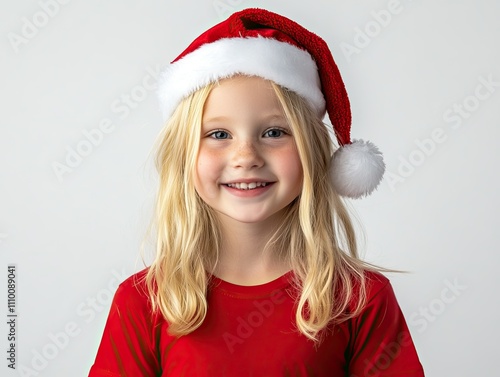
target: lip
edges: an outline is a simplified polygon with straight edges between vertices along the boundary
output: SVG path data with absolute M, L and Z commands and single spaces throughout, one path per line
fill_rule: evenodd
M 243 183 L 250 183 L 254 182 L 275 183 L 273 182 L 265 179 L 257 178 L 246 178 L 248 179 L 240 178 L 242 179 L 233 180 L 228 182 L 222 183 L 224 184 Z
M 243 190 L 227 186 L 227 184 L 223 184 L 222 186 L 230 193 L 235 196 L 245 198 L 255 197 L 263 194 L 269 190 L 273 186 L 275 182 L 269 182 L 269 184 L 263 187 L 258 187 L 254 189 L 247 190 Z M 261 181 L 249 181 L 252 182 L 263 182 Z M 243 181 L 238 181 L 241 182 Z

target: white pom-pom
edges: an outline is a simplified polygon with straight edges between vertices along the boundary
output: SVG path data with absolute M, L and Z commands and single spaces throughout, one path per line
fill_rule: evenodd
M 369 141 L 357 140 L 353 140 L 351 144 L 347 144 L 339 148 L 333 155 L 330 162 L 330 177 L 334 188 L 340 195 L 354 199 L 369 195 L 379 184 L 383 176 L 385 169 L 385 165 L 382 154 L 376 146 Z

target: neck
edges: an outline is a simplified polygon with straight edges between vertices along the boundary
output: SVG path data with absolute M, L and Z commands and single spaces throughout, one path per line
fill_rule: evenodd
M 261 284 L 273 280 L 287 272 L 291 268 L 278 257 L 276 249 L 272 247 L 264 250 L 266 244 L 281 223 L 282 214 L 278 213 L 264 221 L 257 223 L 244 223 L 236 221 L 224 215 L 219 216 L 222 229 L 222 243 L 218 263 L 214 271 L 215 275 L 222 279 L 236 284 L 247 285 Z

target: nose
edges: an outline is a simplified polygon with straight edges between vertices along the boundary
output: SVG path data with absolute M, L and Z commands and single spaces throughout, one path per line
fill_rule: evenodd
M 234 146 L 234 150 L 232 158 L 232 163 L 233 167 L 237 167 L 250 168 L 259 167 L 263 165 L 264 161 L 263 157 L 257 146 L 251 141 L 247 140 L 248 141 L 243 141 Z

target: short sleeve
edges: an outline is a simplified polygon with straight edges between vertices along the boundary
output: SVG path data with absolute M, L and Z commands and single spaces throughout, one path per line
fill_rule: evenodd
M 424 377 L 424 372 L 404 317 L 396 298 L 392 287 L 388 279 L 379 274 L 382 278 L 375 278 L 372 288 L 372 294 L 369 294 L 370 299 L 360 315 L 353 320 L 352 337 L 350 347 L 349 370 L 348 377 L 360 377 L 364 376 L 381 377 Z
M 134 282 L 135 274 L 119 286 L 114 296 L 103 334 L 94 363 L 89 373 L 89 377 L 119 377 L 126 376 L 143 377 L 151 377 L 160 375 L 160 370 L 153 333 L 155 325 L 146 294 L 138 288 Z

